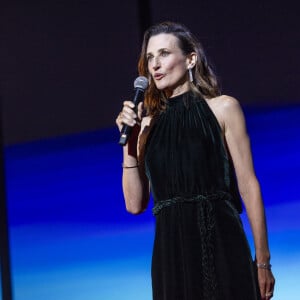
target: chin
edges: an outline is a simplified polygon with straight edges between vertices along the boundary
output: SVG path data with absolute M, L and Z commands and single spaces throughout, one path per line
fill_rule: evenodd
M 155 83 L 157 89 L 160 90 L 164 90 L 169 88 L 168 85 L 158 82 Z

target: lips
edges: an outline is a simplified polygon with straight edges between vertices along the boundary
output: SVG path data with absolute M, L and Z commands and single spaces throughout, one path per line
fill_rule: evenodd
M 164 74 L 160 73 L 155 73 L 154 76 L 155 79 L 158 80 L 162 79 L 164 76 Z

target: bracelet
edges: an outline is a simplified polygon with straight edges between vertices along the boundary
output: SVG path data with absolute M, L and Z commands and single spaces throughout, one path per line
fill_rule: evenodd
M 257 267 L 263 269 L 271 270 L 272 265 L 268 263 L 257 263 Z
M 134 166 L 127 166 L 123 164 L 125 163 L 122 163 L 122 168 L 127 169 L 133 168 L 137 168 L 140 166 L 138 164 Z

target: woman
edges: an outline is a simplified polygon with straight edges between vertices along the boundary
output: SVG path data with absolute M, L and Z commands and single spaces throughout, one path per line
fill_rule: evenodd
M 245 125 L 244 115 L 237 100 L 225 95 L 220 95 L 216 77 L 208 63 L 201 45 L 185 26 L 170 22 L 163 22 L 148 29 L 145 33 L 138 67 L 140 75 L 148 77 L 150 83 L 145 95 L 144 104 L 139 104 L 136 114 L 132 101 L 125 101 L 121 112 L 115 121 L 120 130 L 124 124 L 134 127 L 134 131 L 123 150 L 123 172 L 122 185 L 127 210 L 134 214 L 142 213 L 148 205 L 150 189 L 154 200 L 153 212 L 156 218 L 156 228 L 152 262 L 152 277 L 153 299 L 158 300 L 269 299 L 273 296 L 274 280 L 271 269 L 263 203 L 258 182 L 254 171 L 249 141 Z M 240 202 L 239 193 L 243 201 L 252 229 L 255 246 L 255 259 L 254 264 L 239 216 L 242 207 Z

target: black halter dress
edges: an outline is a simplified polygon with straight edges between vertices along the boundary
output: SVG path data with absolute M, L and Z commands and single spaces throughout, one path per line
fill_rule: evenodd
M 260 299 L 257 284 L 256 273 L 254 269 L 250 250 L 239 214 L 241 210 L 241 202 L 238 194 L 231 162 L 223 142 L 220 125 L 205 100 L 197 97 L 191 91 L 181 95 L 168 99 L 166 109 L 157 118 L 149 134 L 145 148 L 145 165 L 146 173 L 150 181 L 151 190 L 154 201 L 153 213 L 156 218 L 156 227 L 152 261 L 152 278 L 153 300 L 253 300 Z

